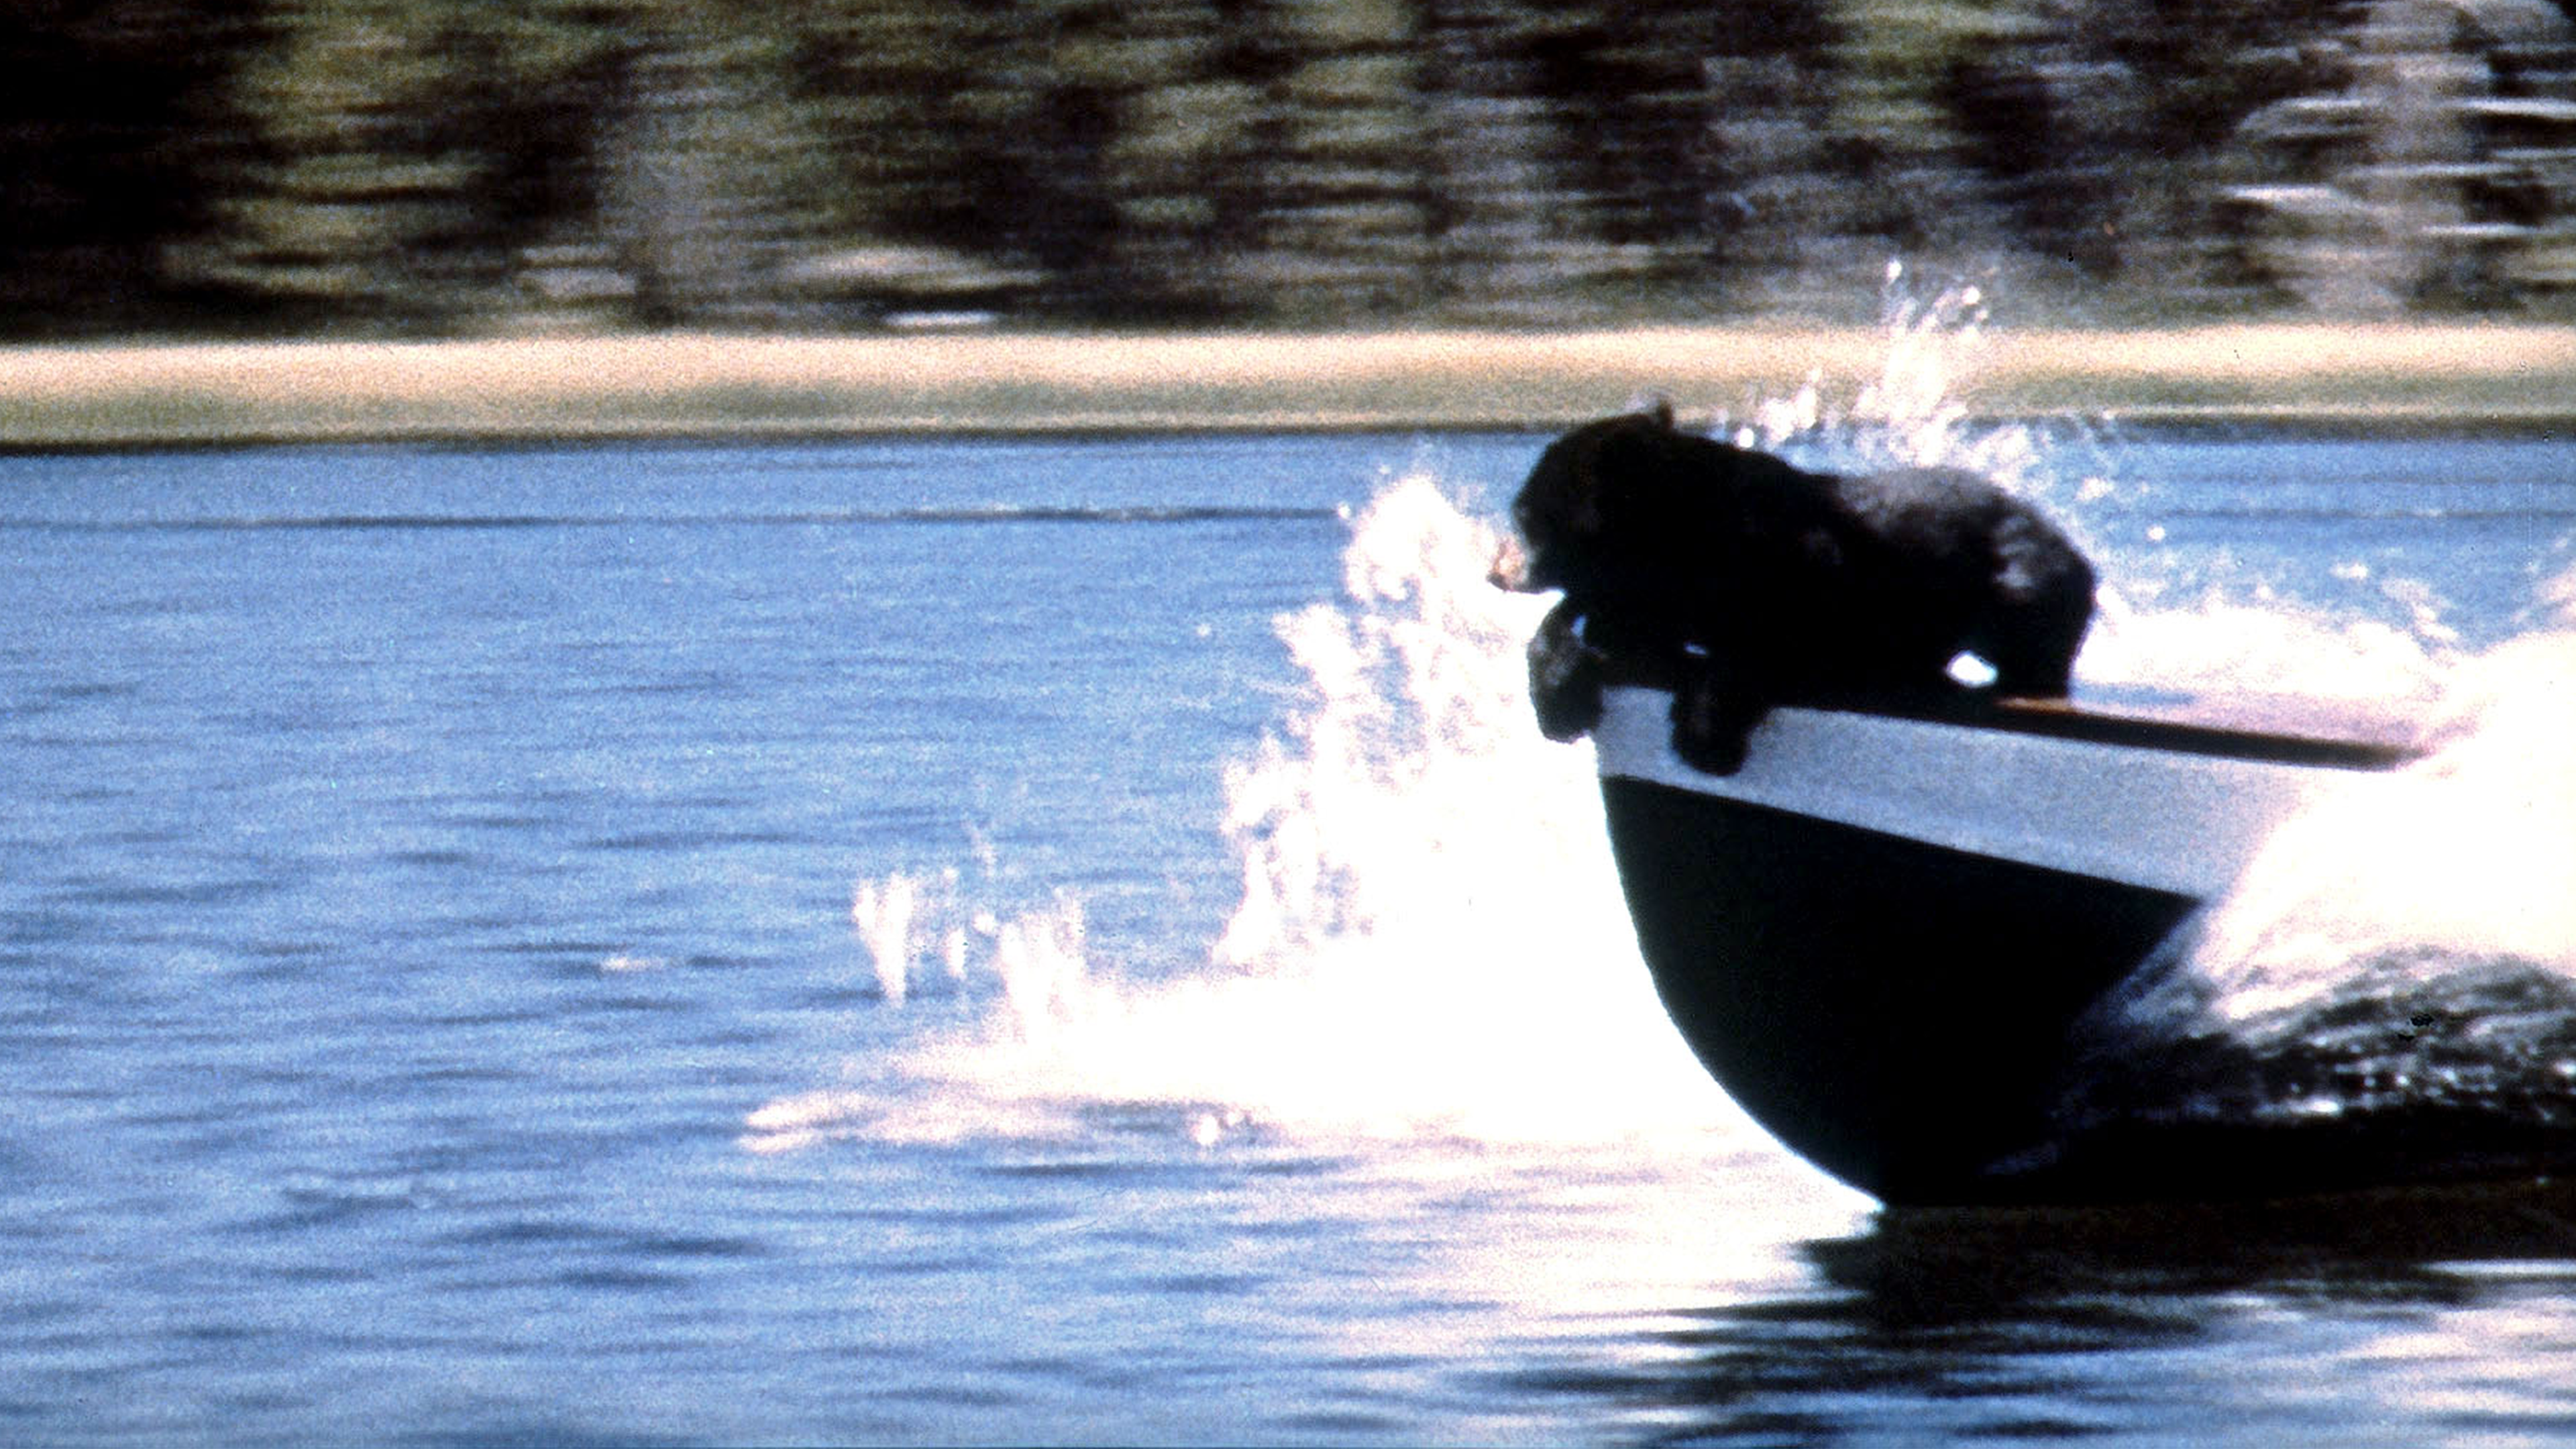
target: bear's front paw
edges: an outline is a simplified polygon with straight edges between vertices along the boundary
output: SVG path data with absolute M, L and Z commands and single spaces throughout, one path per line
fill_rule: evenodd
M 1572 600 L 1561 601 L 1542 620 L 1527 647 L 1530 696 L 1542 735 L 1553 741 L 1568 742 L 1586 735 L 1599 723 L 1603 710 L 1602 655 L 1584 640 L 1582 614 Z
M 1732 775 L 1742 768 L 1747 754 L 1747 743 L 1744 737 L 1721 732 L 1708 733 L 1677 724 L 1672 737 L 1672 745 L 1677 755 L 1698 772 L 1719 776 Z
M 1721 776 L 1735 774 L 1745 763 L 1749 735 L 1765 711 L 1751 699 L 1727 688 L 1712 676 L 1684 680 L 1675 692 L 1671 713 L 1673 750 L 1684 762 L 1700 772 Z
M 1568 742 L 1583 737 L 1598 725 L 1603 713 L 1602 677 L 1597 658 L 1577 643 L 1571 649 L 1549 650 L 1535 640 L 1529 652 L 1530 696 L 1541 733 L 1551 741 Z

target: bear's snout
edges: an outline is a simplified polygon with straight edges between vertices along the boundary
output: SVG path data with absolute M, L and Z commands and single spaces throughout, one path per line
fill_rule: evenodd
M 1517 539 L 1506 536 L 1498 544 L 1488 572 L 1488 582 L 1498 588 L 1515 592 L 1537 592 L 1541 587 L 1533 582 L 1531 557 L 1528 551 Z

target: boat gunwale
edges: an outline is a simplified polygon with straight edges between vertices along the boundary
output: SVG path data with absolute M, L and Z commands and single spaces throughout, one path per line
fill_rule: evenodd
M 2166 700 L 2107 703 L 2066 698 L 1999 695 L 1965 688 L 1945 697 L 1857 694 L 1782 700 L 1783 707 L 1875 716 L 2122 747 L 2271 764 L 2389 771 L 2430 754 L 2419 723 L 2361 702 L 2248 692 L 2228 697 L 2176 696 Z M 1607 685 L 1672 693 L 1673 671 L 1625 663 L 1605 671 Z
M 2183 713 L 2198 706 L 2178 706 L 2175 711 L 2104 707 L 2062 699 L 1999 697 L 1956 707 L 1909 710 L 1875 705 L 1859 711 L 2127 748 L 2147 749 L 2264 763 L 2365 770 L 2393 770 L 2427 753 L 2413 738 L 2351 720 L 2343 733 L 2329 733 L 2314 725 L 2286 723 L 2275 728 L 2256 721 Z

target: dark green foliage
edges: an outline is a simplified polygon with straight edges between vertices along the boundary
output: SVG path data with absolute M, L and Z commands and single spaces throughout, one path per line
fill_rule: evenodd
M 2147 314 L 2306 305 L 2564 310 L 2576 283 L 2576 36 L 2552 0 L 1631 0 L 751 0 L 22 0 L 0 23 L 0 331 L 23 336 L 222 330 L 442 333 L 561 325 L 840 328 L 967 313 L 1106 323 L 1472 321 L 1542 325 L 1800 311 L 1866 315 L 1887 260 L 1994 276 L 2023 313 Z M 2323 285 L 2347 261 L 2368 287 Z
M 195 316 L 204 299 L 170 283 L 162 268 L 161 248 L 201 229 L 246 127 L 220 96 L 230 74 L 261 41 L 256 2 L 77 4 L 22 1 L 0 23 L 0 249 L 0 315 L 15 332 L 73 335 L 130 330 Z

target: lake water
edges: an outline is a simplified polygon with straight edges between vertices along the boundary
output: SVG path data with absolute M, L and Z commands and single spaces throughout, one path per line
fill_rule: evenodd
M 2545 1443 L 2576 1436 L 2576 1225 L 2521 1217 L 2520 1237 L 2380 1232 L 2370 1205 L 2320 1227 L 1883 1216 L 1746 1125 L 1672 1038 L 1627 938 L 1583 749 L 1539 741 L 1517 691 L 1532 602 L 1483 585 L 1488 520 L 1544 440 L 1477 436 L 235 452 L 0 459 L 0 1438 L 22 1443 L 1439 1442 L 1903 1443 L 2080 1436 L 2115 1445 Z M 2075 527 L 2112 587 L 2081 675 L 2091 693 L 2249 680 L 2475 711 L 2553 688 L 2576 517 L 2576 444 L 2560 436 L 2345 440 L 2092 429 L 1965 438 Z M 2562 765 L 2498 829 L 2570 824 Z M 2565 900 L 2567 882 L 2508 878 L 2519 898 Z

